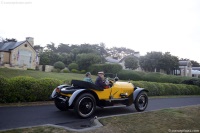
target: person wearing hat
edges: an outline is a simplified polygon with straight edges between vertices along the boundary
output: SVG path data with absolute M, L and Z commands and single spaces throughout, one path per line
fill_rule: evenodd
M 96 85 L 102 88 L 107 88 L 107 86 L 105 82 L 104 81 L 104 72 L 98 72 L 98 76 L 95 82 L 95 86 Z
M 91 78 L 91 73 L 89 72 L 87 72 L 85 76 L 87 76 L 82 80 L 88 82 L 93 83 L 92 79 Z

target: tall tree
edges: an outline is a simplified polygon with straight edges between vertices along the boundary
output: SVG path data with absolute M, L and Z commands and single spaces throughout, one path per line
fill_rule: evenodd
M 191 60 L 192 66 L 193 67 L 200 67 L 200 65 L 197 61 Z
M 80 70 L 86 70 L 93 64 L 100 63 L 101 60 L 99 55 L 98 55 L 91 53 L 87 54 L 85 53 L 81 53 L 83 54 L 78 54 L 76 58 L 76 62 L 78 65 Z
M 160 69 L 160 67 L 159 62 L 163 55 L 162 56 L 162 52 L 150 52 L 150 53 L 148 52 L 145 56 L 141 56 L 140 59 L 139 63 L 142 69 L 146 71 L 154 72 Z
M 125 60 L 125 67 L 133 70 L 138 68 L 139 66 L 139 62 L 137 58 L 132 56 L 128 56 L 130 57 L 126 57 Z

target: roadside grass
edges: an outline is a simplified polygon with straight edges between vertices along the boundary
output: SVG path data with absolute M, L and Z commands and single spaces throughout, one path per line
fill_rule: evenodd
M 132 114 L 120 116 L 109 117 L 100 119 L 100 122 L 105 126 L 92 130 L 82 132 L 84 133 L 134 133 L 157 133 L 182 132 L 189 131 L 187 130 L 193 131 L 200 132 L 200 105 L 196 106 L 193 106 L 178 108 L 163 109 L 158 111 L 155 111 L 139 113 Z M 38 127 L 19 129 L 10 130 L 6 131 L 0 131 L 2 133 L 38 133 L 42 132 L 47 133 L 75 133 L 72 131 L 70 131 L 63 128 L 59 128 L 48 126 L 38 126 Z
M 69 81 L 73 79 L 80 80 L 82 80 L 85 76 L 85 74 L 69 73 L 62 73 L 50 72 L 46 72 L 30 70 L 24 70 L 12 69 L 4 68 L 0 68 L 0 76 L 1 76 L 5 78 L 12 78 L 18 76 L 29 76 L 37 79 L 46 78 L 51 78 L 60 80 L 65 81 Z M 92 76 L 93 81 L 95 80 L 96 76 Z

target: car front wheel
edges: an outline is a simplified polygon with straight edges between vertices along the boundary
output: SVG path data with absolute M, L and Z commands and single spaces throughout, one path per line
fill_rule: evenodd
M 88 93 L 83 93 L 85 94 L 80 95 L 76 101 L 75 103 L 75 107 L 74 109 L 75 111 L 78 115 L 79 116 L 83 118 L 86 118 L 91 116 L 94 112 L 96 108 L 96 102 L 94 97 L 92 97 L 94 96 Z
M 135 106 L 136 110 L 140 112 L 145 110 L 148 104 L 148 97 L 146 92 L 144 91 L 143 91 L 139 93 L 135 100 Z

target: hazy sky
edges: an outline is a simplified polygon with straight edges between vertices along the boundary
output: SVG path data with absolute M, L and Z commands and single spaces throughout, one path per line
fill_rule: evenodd
M 188 58 L 200 62 L 200 0 L 0 0 L 0 36 L 4 38 L 15 38 L 19 41 L 25 40 L 25 37 L 34 37 L 35 45 L 39 44 L 43 46 L 53 41 L 57 46 L 59 43 L 72 44 L 78 44 L 87 43 L 94 44 L 103 42 L 108 47 L 127 47 L 140 52 L 141 55 L 145 55 L 148 52 L 152 51 L 169 52 L 173 55 L 177 56 L 180 58 Z

